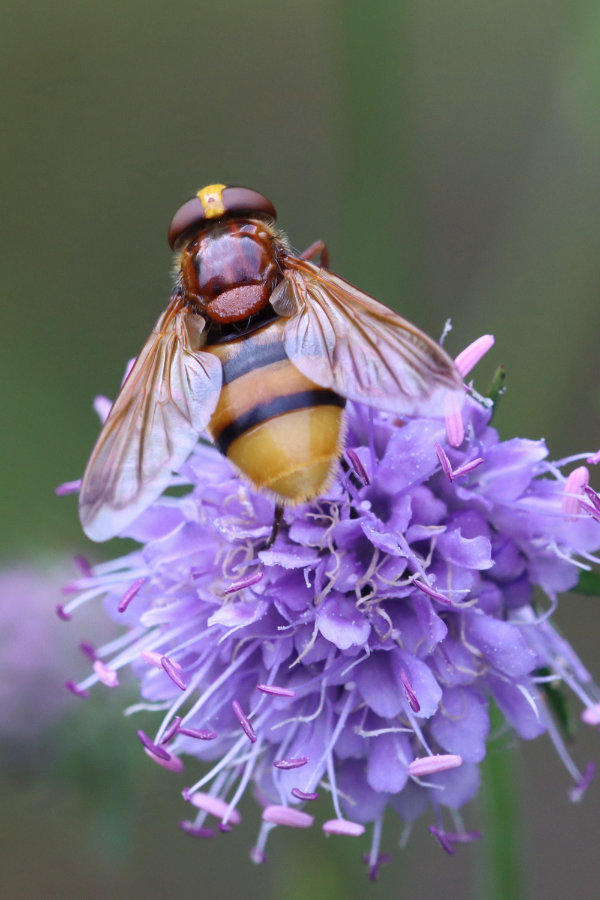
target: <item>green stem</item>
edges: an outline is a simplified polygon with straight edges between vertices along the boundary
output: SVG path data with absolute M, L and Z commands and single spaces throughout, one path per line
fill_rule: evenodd
M 484 833 L 483 846 L 485 861 L 485 869 L 481 874 L 482 888 L 481 895 L 488 900 L 521 900 L 525 897 L 524 890 L 520 806 L 520 783 L 516 751 L 492 744 L 482 766 L 483 782 L 481 793 L 484 813 Z M 494 708 L 491 716 L 493 725 L 500 721 L 499 712 Z

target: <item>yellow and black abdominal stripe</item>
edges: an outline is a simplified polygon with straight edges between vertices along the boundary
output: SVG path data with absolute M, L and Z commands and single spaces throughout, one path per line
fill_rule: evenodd
M 345 399 L 329 389 L 321 387 L 302 374 L 286 357 L 282 337 L 283 323 L 276 321 L 241 340 L 208 346 L 203 349 L 218 356 L 223 366 L 223 386 L 217 407 L 207 428 L 218 449 L 238 466 L 257 487 L 270 491 L 283 503 L 299 503 L 318 496 L 326 487 L 334 463 L 339 456 L 343 413 Z

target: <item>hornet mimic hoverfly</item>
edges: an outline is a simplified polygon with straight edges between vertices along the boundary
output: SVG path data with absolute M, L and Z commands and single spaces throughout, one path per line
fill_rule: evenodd
M 400 316 L 328 270 L 326 247 L 320 240 L 298 255 L 275 227 L 276 211 L 268 199 L 253 190 L 216 184 L 203 188 L 177 211 L 169 228 L 169 243 L 177 255 L 176 283 L 168 306 L 158 320 L 123 385 L 100 434 L 84 474 L 78 508 L 85 533 L 96 542 L 113 537 L 138 516 L 168 485 L 172 472 L 181 466 L 204 431 L 256 488 L 266 491 L 281 510 L 283 505 L 307 501 L 324 492 L 342 451 L 344 406 L 348 398 L 396 414 L 440 415 L 448 392 L 463 396 L 463 382 L 452 360 L 438 344 Z M 321 254 L 321 267 L 310 261 Z

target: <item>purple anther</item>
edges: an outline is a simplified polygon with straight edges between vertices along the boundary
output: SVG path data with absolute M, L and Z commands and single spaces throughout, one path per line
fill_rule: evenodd
M 457 754 L 438 754 L 414 759 L 408 766 L 408 774 L 415 777 L 432 774 L 461 766 L 463 761 L 461 756 Z
M 407 674 L 404 670 L 401 670 L 400 675 L 401 680 L 406 693 L 409 704 L 411 708 L 414 712 L 419 712 L 421 707 Z
M 455 364 L 461 376 L 464 378 L 490 349 L 494 344 L 494 337 L 491 335 L 483 335 L 474 341 L 455 358 Z
M 436 453 L 445 475 L 452 482 L 454 477 L 451 464 L 449 458 L 440 444 L 435 443 L 435 447 Z
M 600 450 L 597 451 L 597 452 L 593 454 L 589 457 L 586 460 L 587 463 L 592 465 L 596 464 L 600 462 Z
M 290 758 L 278 760 L 272 764 L 276 767 L 285 770 L 298 768 L 303 766 L 307 764 L 309 760 L 308 757 L 301 757 L 299 758 Z
M 313 801 L 319 798 L 319 794 L 315 792 L 307 792 L 303 791 L 298 788 L 294 787 L 291 791 L 292 796 L 302 801 Z
M 594 762 L 588 762 L 586 766 L 583 774 L 580 780 L 569 792 L 569 797 L 572 802 L 580 802 L 595 776 L 596 766 Z
M 215 831 L 212 829 L 200 826 L 188 820 L 183 820 L 179 822 L 179 827 L 182 831 L 190 836 L 197 838 L 211 838 L 215 836 Z
M 161 661 L 161 666 L 165 672 L 174 683 L 178 687 L 182 690 L 186 690 L 187 686 L 185 682 L 179 673 L 180 666 L 173 661 L 167 656 L 162 656 Z
M 306 812 L 290 807 L 278 805 L 267 806 L 263 811 L 262 816 L 263 821 L 279 825 L 298 828 L 307 828 L 311 827 L 314 821 L 314 817 Z
M 296 691 L 292 689 L 281 687 L 274 685 L 259 684 L 255 687 L 263 693 L 277 696 L 288 697 L 296 697 Z
M 78 647 L 82 654 L 88 658 L 91 662 L 95 662 L 97 658 L 95 649 L 92 644 L 86 641 L 83 641 L 79 643 Z
M 145 733 L 143 730 L 138 730 L 137 733 L 138 738 L 146 750 L 156 757 L 165 761 L 169 761 L 171 759 L 171 755 L 162 748 L 154 743 Z
M 183 718 L 175 715 L 167 727 L 160 741 L 161 745 L 168 743 L 175 735 L 178 731 L 179 726 Z
M 433 599 L 448 605 L 452 605 L 450 600 L 442 594 L 434 589 L 424 582 L 418 579 L 414 579 L 413 585 Z
M 72 617 L 71 613 L 67 612 L 62 603 L 57 603 L 56 606 L 56 613 L 59 618 L 63 621 L 69 621 Z
M 238 581 L 232 583 L 225 589 L 224 594 L 229 594 L 234 593 L 259 582 L 263 577 L 262 571 L 258 571 Z
M 89 697 L 89 693 L 85 690 L 78 687 L 72 680 L 68 680 L 64 682 L 65 688 L 70 691 L 74 695 L 84 699 Z
M 78 493 L 81 487 L 81 479 L 67 482 L 61 484 L 55 488 L 55 496 L 62 496 L 75 493 Z
M 123 596 L 118 606 L 118 612 L 124 612 L 137 594 L 147 579 L 146 577 L 142 577 L 133 582 Z
M 584 488 L 586 494 L 590 499 L 593 505 L 598 512 L 600 512 L 600 498 L 596 491 L 587 483 Z
M 81 573 L 85 577 L 90 577 L 93 575 L 91 563 L 82 555 L 79 554 L 74 556 L 74 561 Z
M 600 521 L 600 510 L 597 509 L 596 506 L 591 504 L 584 500 L 579 500 L 579 510 L 582 511 L 588 512 L 591 517 L 596 521 Z
M 325 833 L 348 836 L 360 836 L 364 833 L 365 829 L 364 825 L 345 819 L 334 819 L 326 821 L 322 826 L 322 829 Z
M 448 855 L 454 855 L 454 850 L 450 841 L 445 833 L 441 831 L 435 826 L 431 825 L 429 828 L 430 833 L 435 837 L 442 848 Z
M 384 854 L 378 854 L 376 860 L 372 863 L 368 854 L 363 855 L 363 862 L 369 865 L 368 874 L 369 879 L 372 883 L 377 880 L 380 866 L 388 864 L 391 862 L 391 855 L 386 853 Z
M 94 671 L 98 678 L 105 686 L 112 687 L 118 686 L 119 682 L 117 672 L 109 667 L 100 660 L 96 660 L 93 665 Z
M 178 733 L 189 737 L 201 740 L 213 740 L 218 737 L 218 733 L 211 730 L 204 730 L 182 727 L 184 728 L 178 727 Z
M 238 701 L 235 699 L 232 703 L 232 709 L 242 728 L 249 739 L 252 743 L 256 742 L 257 738 L 253 727 Z
M 221 822 L 218 827 L 220 832 L 225 833 L 230 833 L 232 829 L 230 825 Z
M 467 462 L 453 470 L 452 476 L 452 480 L 462 476 L 473 470 L 483 463 L 484 459 L 480 457 L 479 457 Z
M 368 474 L 356 452 L 351 448 L 346 449 L 346 455 L 350 461 L 355 472 L 364 483 L 367 487 L 371 482 Z

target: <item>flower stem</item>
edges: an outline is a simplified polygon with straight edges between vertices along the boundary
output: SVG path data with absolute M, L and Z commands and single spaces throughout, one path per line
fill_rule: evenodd
M 524 900 L 524 869 L 522 854 L 519 775 L 515 750 L 491 745 L 482 767 L 483 780 L 482 795 L 484 818 L 484 843 L 485 867 L 481 875 L 481 895 L 488 900 Z M 492 726 L 500 724 L 501 715 L 495 706 L 491 711 Z

